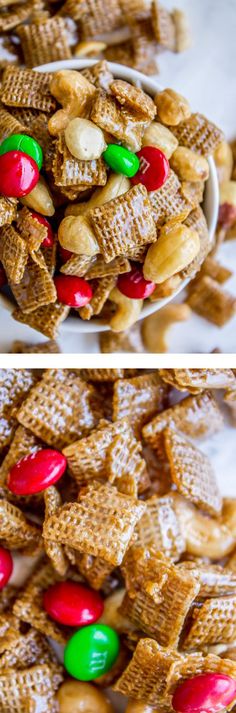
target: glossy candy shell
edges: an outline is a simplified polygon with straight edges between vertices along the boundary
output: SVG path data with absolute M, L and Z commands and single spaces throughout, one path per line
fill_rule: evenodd
M 82 278 L 72 276 L 62 275 L 54 278 L 55 288 L 56 286 L 58 300 L 62 303 L 75 308 L 79 308 L 86 305 L 91 300 L 92 296 L 92 289 L 90 285 L 87 281 Z
M 108 626 L 100 624 L 94 624 L 81 629 L 73 635 L 65 647 L 64 658 L 64 664 L 68 673 L 75 678 L 82 681 L 89 681 L 97 678 L 111 669 L 119 653 L 119 638 L 116 632 Z
M 9 580 L 11 576 L 13 568 L 13 562 L 11 554 L 8 550 L 2 547 L 0 547 L 0 591 L 4 587 L 5 587 Z
M 23 152 L 29 156 L 34 160 L 38 167 L 39 171 L 41 170 L 43 162 L 43 153 L 41 147 L 35 139 L 27 135 L 23 134 L 14 134 L 5 139 L 0 146 L 0 156 L 10 151 L 15 151 L 15 150 Z
M 70 626 L 84 626 L 96 622 L 102 614 L 103 610 L 103 601 L 99 593 L 89 588 L 71 580 L 54 584 L 44 593 L 43 601 L 44 607 L 50 617 L 59 623 Z
M 139 160 L 136 154 L 135 154 L 124 147 L 116 144 L 109 144 L 106 150 L 103 154 L 104 159 L 111 169 L 115 172 L 126 176 L 130 178 L 134 176 L 137 172 L 139 168 Z
M 39 176 L 39 171 L 36 163 L 31 157 L 20 151 L 11 151 L 0 156 L 0 193 L 8 197 L 22 197 L 31 192 L 38 182 Z
M 120 292 L 126 296 L 132 299 L 144 299 L 150 296 L 154 292 L 156 285 L 154 282 L 145 280 L 142 273 L 141 269 L 137 267 L 133 267 L 131 271 L 127 273 L 120 275 L 118 279 L 117 286 Z
M 162 187 L 167 179 L 169 174 L 169 162 L 164 153 L 155 147 L 149 146 L 144 146 L 137 154 L 140 161 L 140 167 L 137 173 L 132 179 L 132 183 L 135 184 L 141 183 L 146 187 L 147 191 L 154 191 Z
M 226 675 L 214 673 L 207 673 L 187 680 L 177 688 L 173 696 L 172 705 L 175 711 L 179 713 L 199 713 L 203 712 L 210 713 L 216 713 L 221 710 L 230 705 L 236 696 L 236 681 Z
M 58 451 L 51 449 L 44 449 L 23 458 L 10 470 L 7 483 L 10 491 L 17 495 L 29 495 L 41 492 L 58 481 L 65 471 L 67 463 L 65 456 Z

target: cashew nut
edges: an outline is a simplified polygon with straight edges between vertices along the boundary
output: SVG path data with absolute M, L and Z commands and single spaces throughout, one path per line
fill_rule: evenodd
M 119 608 L 123 600 L 125 593 L 125 588 L 114 591 L 110 596 L 108 596 L 104 601 L 104 610 L 102 616 L 99 620 L 99 622 L 107 625 L 113 628 L 117 631 L 122 633 L 134 630 L 134 627 L 128 618 L 127 620 L 123 615 L 119 613 Z
M 156 147 L 160 149 L 166 156 L 169 159 L 177 148 L 178 144 L 178 140 L 174 135 L 168 128 L 157 122 L 153 121 L 146 129 L 142 141 L 142 145 L 145 146 L 147 145 Z
M 74 50 L 74 56 L 78 58 L 79 57 L 96 57 L 100 54 L 106 49 L 107 45 L 105 42 L 95 40 L 91 40 L 89 41 L 84 41 L 77 44 Z
M 54 215 L 55 211 L 52 198 L 44 178 L 40 176 L 39 180 L 34 189 L 24 197 L 20 199 L 21 203 L 41 214 L 49 217 Z
M 59 706 L 59 713 L 98 713 L 114 713 L 114 709 L 112 705 L 105 695 L 101 690 L 90 684 L 73 680 L 64 682 L 60 687 L 57 693 L 57 699 Z
M 65 141 L 68 148 L 72 155 L 81 160 L 89 161 L 100 157 L 107 147 L 102 130 L 95 124 L 89 120 L 81 118 L 75 118 L 70 121 L 65 130 Z
M 230 180 L 232 174 L 233 168 L 233 153 L 231 148 L 229 144 L 225 141 L 224 141 L 219 144 L 215 150 L 214 154 L 214 158 L 217 170 L 219 182 L 220 183 Z
M 172 167 L 182 181 L 191 181 L 193 182 L 201 180 L 206 181 L 209 176 L 209 165 L 207 159 L 193 151 L 183 146 L 179 146 L 175 151 L 172 156 L 170 162 Z
M 157 713 L 157 709 L 155 709 L 144 703 L 140 701 L 130 700 L 127 707 L 125 711 L 125 713 Z
M 173 275 L 179 272 L 189 265 L 199 252 L 200 248 L 200 241 L 198 233 L 194 230 L 189 228 L 183 224 L 172 225 L 167 223 L 161 229 L 157 241 L 150 246 L 145 259 L 143 273 L 146 280 L 151 280 L 158 284 L 162 283 Z
M 58 239 L 63 248 L 79 255 L 93 256 L 99 252 L 99 248 L 93 231 L 86 216 L 68 216 L 63 219 L 59 226 L 58 233 Z
M 59 110 L 48 120 L 48 127 L 49 133 L 56 136 L 61 131 L 65 128 L 71 119 L 77 117 L 84 115 L 88 110 L 92 98 L 96 92 L 96 89 L 81 73 L 74 70 L 63 70 L 54 74 L 50 86 L 51 93 L 64 108 Z
M 157 107 L 158 115 L 162 123 L 172 126 L 176 126 L 177 125 L 184 120 L 190 117 L 191 111 L 188 101 L 180 94 L 169 88 L 167 88 L 155 96 L 154 101 Z
M 68 206 L 65 212 L 65 216 L 72 215 L 80 215 L 85 214 L 92 208 L 98 207 L 116 198 L 125 193 L 129 190 L 130 186 L 130 182 L 128 178 L 123 175 L 119 174 L 111 174 L 105 186 L 101 188 L 96 189 L 89 201 Z
M 191 317 L 191 310 L 187 304 L 169 304 L 152 315 L 151 315 L 143 320 L 141 329 L 143 341 L 146 348 L 150 353 L 164 353 L 168 352 L 168 346 L 167 339 L 169 335 L 169 331 L 174 323 L 185 321 Z
M 236 207 L 236 181 L 223 181 L 220 186 L 220 205 L 222 205 L 226 203 L 235 207 Z
M 199 511 L 182 497 L 176 493 L 172 493 L 173 501 L 175 509 L 183 536 L 186 542 L 186 551 L 193 555 L 203 557 L 208 557 L 214 560 L 219 560 L 232 552 L 235 546 L 235 538 L 228 528 L 220 520 L 215 519 L 203 514 Z
M 143 300 L 136 299 L 131 299 L 122 294 L 119 290 L 115 287 L 110 294 L 109 299 L 116 304 L 118 308 L 115 314 L 111 318 L 110 323 L 110 327 L 112 330 L 117 332 L 124 331 L 133 325 L 138 319 L 140 315 L 143 305 Z

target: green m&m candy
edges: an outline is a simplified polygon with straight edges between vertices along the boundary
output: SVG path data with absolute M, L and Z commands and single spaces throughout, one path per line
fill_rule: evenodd
M 23 134 L 13 134 L 5 139 L 0 146 L 0 155 L 16 150 L 20 151 L 30 156 L 34 160 L 38 167 L 40 172 L 43 162 L 43 153 L 41 148 L 37 141 L 31 137 L 27 135 Z
M 103 158 L 109 166 L 114 172 L 122 174 L 130 178 L 134 176 L 138 172 L 140 163 L 138 156 L 124 147 L 116 144 L 109 144 L 107 148 L 103 154 Z
M 99 677 L 111 669 L 119 653 L 120 644 L 119 643 L 119 638 L 115 630 L 106 625 L 100 624 L 93 624 L 82 628 L 75 633 L 70 639 L 65 647 L 64 656 L 64 665 L 68 673 L 75 678 L 82 681 L 89 681 Z

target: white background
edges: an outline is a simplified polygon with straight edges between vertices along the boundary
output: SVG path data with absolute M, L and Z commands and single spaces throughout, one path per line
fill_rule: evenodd
M 167 52 L 158 57 L 160 73 L 157 78 L 163 85 L 174 87 L 187 96 L 193 109 L 201 111 L 222 127 L 228 138 L 236 137 L 236 102 L 235 79 L 236 55 L 236 0 L 163 0 L 163 4 L 170 9 L 175 5 L 187 11 L 191 25 L 193 38 L 193 47 L 184 54 L 177 55 Z M 169 342 L 170 352 L 189 353 L 208 353 L 217 346 L 225 353 L 236 353 L 236 317 L 222 330 L 194 315 L 189 322 L 178 325 L 172 329 Z M 20 339 L 37 343 L 45 339 L 36 332 L 13 321 L 7 313 L 0 309 L 0 352 L 7 352 L 13 339 Z M 87 336 L 64 332 L 62 327 L 59 343 L 62 351 L 67 353 L 98 352 L 98 344 L 96 335 Z M 236 241 L 231 241 L 222 248 L 220 255 L 222 262 L 236 272 Z M 226 289 L 236 295 L 236 276 L 227 283 Z

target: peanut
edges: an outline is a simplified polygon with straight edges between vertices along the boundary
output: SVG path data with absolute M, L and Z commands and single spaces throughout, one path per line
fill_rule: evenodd
M 87 218 L 84 216 L 69 216 L 64 218 L 60 224 L 58 231 L 58 238 L 61 245 L 66 249 L 79 255 L 93 256 L 99 252 L 99 248 L 92 229 Z
M 57 701 L 59 705 L 59 713 L 98 713 L 115 713 L 112 705 L 103 692 L 91 684 L 72 680 L 63 683 L 60 687 L 57 693 Z
M 45 180 L 41 175 L 39 180 L 34 189 L 24 197 L 20 199 L 22 204 L 44 215 L 49 217 L 54 215 L 55 211 L 52 198 L 49 190 Z
M 229 144 L 225 141 L 224 141 L 219 144 L 215 150 L 214 154 L 214 158 L 217 170 L 219 182 L 220 183 L 230 180 L 232 174 L 233 168 L 233 153 L 231 148 Z
M 169 88 L 167 88 L 155 96 L 154 100 L 157 107 L 158 115 L 161 122 L 168 125 L 172 126 L 176 126 L 185 119 L 189 118 L 191 114 L 191 110 L 188 101 L 180 94 Z
M 73 118 L 68 124 L 65 130 L 65 140 L 68 148 L 72 155 L 81 160 L 90 161 L 94 159 L 98 159 L 106 149 L 106 144 L 102 130 L 92 122 L 89 120 L 81 118 Z
M 63 70 L 58 72 L 54 75 L 50 85 L 50 90 L 52 94 L 62 106 L 64 108 L 59 110 L 49 119 L 48 126 L 49 133 L 56 136 L 61 131 L 66 128 L 70 120 L 76 117 L 84 116 L 88 110 L 91 100 L 96 92 L 96 88 L 79 72 L 72 70 Z
M 171 158 L 170 164 L 173 169 L 177 174 L 182 181 L 186 181 L 197 182 L 200 180 L 206 181 L 209 176 L 209 165 L 207 160 L 202 156 L 185 147 L 179 146 L 175 151 Z
M 220 521 L 203 514 L 199 511 L 184 498 L 176 493 L 171 493 L 174 500 L 174 505 L 181 529 L 186 542 L 186 551 L 193 555 L 203 557 L 208 557 L 214 560 L 219 560 L 232 552 L 235 545 L 235 538 L 228 528 Z
M 138 319 L 140 315 L 143 305 L 143 300 L 136 299 L 131 299 L 122 294 L 119 290 L 115 287 L 110 294 L 109 299 L 116 304 L 118 308 L 115 314 L 111 318 L 110 323 L 110 327 L 113 331 L 118 332 L 124 331 L 133 325 Z
M 81 203 L 70 205 L 66 208 L 65 214 L 66 216 L 71 215 L 80 215 L 85 214 L 92 208 L 98 207 L 116 198 L 125 193 L 129 190 L 130 186 L 130 180 L 123 175 L 119 174 L 111 174 L 105 186 L 96 190 L 95 191 L 90 199 L 87 203 Z
M 166 127 L 159 123 L 154 121 L 145 130 L 142 142 L 143 147 L 147 145 L 156 147 L 160 149 L 165 155 L 169 159 L 176 150 L 178 145 L 178 141 L 172 132 Z
M 135 628 L 128 619 L 122 616 L 119 612 L 119 608 L 123 600 L 125 593 L 125 589 L 119 589 L 114 592 L 110 595 L 104 600 L 104 610 L 102 616 L 99 620 L 100 623 L 103 623 L 113 628 L 117 631 L 122 633 L 133 630 Z
M 191 315 L 191 310 L 187 304 L 168 304 L 163 308 L 143 320 L 141 329 L 143 341 L 146 348 L 150 353 L 164 353 L 168 352 L 168 347 L 167 338 L 169 334 L 169 331 L 174 323 L 188 320 Z
M 105 42 L 93 40 L 89 41 L 84 41 L 77 44 L 74 50 L 74 56 L 78 58 L 81 57 L 95 57 L 105 50 L 107 46 Z
M 197 255 L 200 249 L 200 240 L 197 232 L 182 224 L 174 225 L 174 226 L 166 224 L 161 228 L 158 240 L 150 246 L 145 259 L 143 272 L 145 279 L 153 281 L 158 284 L 162 283 L 188 266 Z

